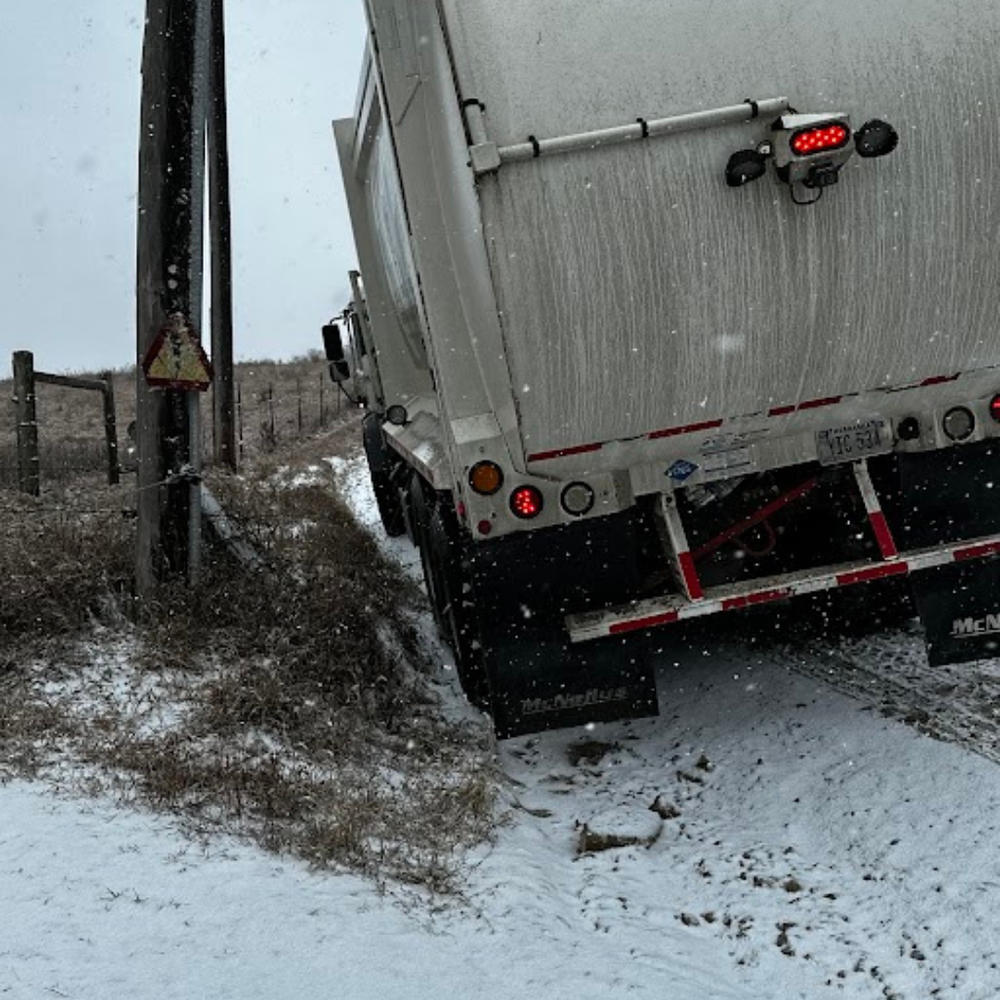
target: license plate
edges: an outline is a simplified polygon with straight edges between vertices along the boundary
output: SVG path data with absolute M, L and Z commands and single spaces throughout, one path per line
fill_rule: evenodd
M 819 461 L 824 465 L 831 465 L 855 460 L 892 451 L 892 439 L 887 421 L 883 418 L 873 418 L 866 421 L 840 427 L 823 429 L 816 433 L 816 442 Z

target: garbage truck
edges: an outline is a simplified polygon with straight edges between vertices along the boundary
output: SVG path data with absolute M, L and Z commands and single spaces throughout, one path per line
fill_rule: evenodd
M 355 113 L 333 124 L 359 264 L 350 310 L 326 331 L 333 377 L 349 379 L 366 406 L 362 436 L 383 525 L 419 545 L 429 599 L 469 699 L 490 713 L 500 736 L 657 712 L 655 680 L 641 635 L 682 622 L 894 579 L 915 594 L 932 662 L 962 662 L 993 655 L 1000 628 L 1000 266 L 1000 67 L 1000 6 L 989 0 L 954 0 L 945 15 L 933 0 L 737 5 L 681 0 L 363 0 L 369 29 Z

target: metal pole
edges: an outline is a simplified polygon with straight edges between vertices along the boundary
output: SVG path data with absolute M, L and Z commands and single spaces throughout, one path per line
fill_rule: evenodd
M 738 105 L 662 118 L 637 121 L 623 125 L 576 134 L 544 139 L 531 139 L 527 142 L 495 148 L 491 163 L 478 172 L 488 172 L 502 164 L 626 142 L 672 135 L 697 130 L 740 124 L 756 117 L 776 115 L 788 110 L 789 103 L 786 97 L 764 99 L 759 102 L 746 101 Z
M 19 490 L 35 497 L 40 495 L 40 476 L 34 369 L 32 352 L 20 351 L 13 354 L 13 369 L 16 415 L 16 430 Z
M 231 222 L 229 179 L 224 0 L 211 0 L 211 39 L 209 141 L 209 181 L 211 280 L 211 344 L 214 373 L 213 394 L 213 437 L 216 462 L 235 471 L 237 467 L 236 431 L 234 409 Z

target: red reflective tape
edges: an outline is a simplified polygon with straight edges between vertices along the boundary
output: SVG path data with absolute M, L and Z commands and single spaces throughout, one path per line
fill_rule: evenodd
M 909 569 L 907 562 L 898 562 L 877 565 L 865 569 L 838 575 L 836 579 L 838 586 L 846 586 L 854 584 L 908 573 Z
M 958 373 L 954 375 L 946 376 L 936 376 L 925 379 L 921 381 L 920 386 L 923 387 L 935 385 L 955 381 L 960 377 Z
M 676 610 L 664 613 L 612 624 L 609 628 L 609 634 L 617 634 L 675 622 L 679 619 L 679 614 Z
M 818 408 L 839 403 L 843 398 L 843 396 L 836 396 L 806 401 L 799 404 L 797 408 L 803 410 Z
M 792 597 L 792 591 L 787 589 L 778 589 L 776 590 L 763 591 L 747 595 L 724 600 L 722 606 L 723 611 L 733 610 Z
M 817 399 L 802 402 L 798 404 L 784 405 L 772 408 L 768 412 L 769 417 L 776 417 L 790 414 L 798 410 L 807 410 L 836 404 L 842 401 L 843 396 L 836 396 Z
M 714 429 L 722 426 L 723 421 L 720 419 L 651 432 L 647 435 L 649 440 L 653 440 L 706 430 Z
M 884 514 L 880 510 L 869 514 L 870 521 L 883 558 L 889 559 L 895 557 L 898 553 L 895 543 Z
M 690 552 L 682 552 L 678 554 L 680 566 L 689 595 L 692 600 L 700 600 L 703 596 L 703 590 L 698 576 L 693 557 Z
M 528 456 L 528 462 L 540 461 L 597 451 L 603 447 L 602 442 L 583 445 L 537 453 Z
M 964 548 L 955 551 L 954 556 L 954 561 L 963 561 L 982 557 L 993 554 L 1000 553 L 1000 541 L 994 541 Z

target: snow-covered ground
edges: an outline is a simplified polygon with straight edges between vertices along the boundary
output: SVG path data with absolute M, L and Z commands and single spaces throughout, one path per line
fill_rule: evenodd
M 17 998 L 312 998 L 614 998 L 627 996 L 689 1000 L 829 997 L 982 1000 L 1000 998 L 1000 769 L 982 754 L 993 740 L 986 701 L 970 730 L 933 724 L 957 680 L 930 672 L 911 636 L 858 642 L 833 651 L 753 653 L 724 630 L 710 640 L 665 642 L 659 669 L 661 718 L 520 738 L 497 747 L 507 781 L 503 797 L 509 816 L 495 844 L 469 858 L 465 899 L 440 906 L 399 890 L 382 896 L 358 878 L 314 873 L 300 865 L 227 840 L 194 846 L 168 822 L 98 803 L 54 798 L 36 785 L 0 787 L 0 997 Z M 377 532 L 361 464 L 334 463 L 334 475 L 359 514 Z M 924 700 L 917 724 L 966 745 L 934 739 L 879 712 L 888 698 L 912 716 L 905 699 Z M 438 686 L 449 710 L 464 711 L 444 650 Z M 415 559 L 404 543 L 384 541 L 415 572 Z M 850 698 L 829 683 L 828 655 L 842 666 L 832 680 L 856 696 Z M 631 836 L 641 844 L 581 851 Z

